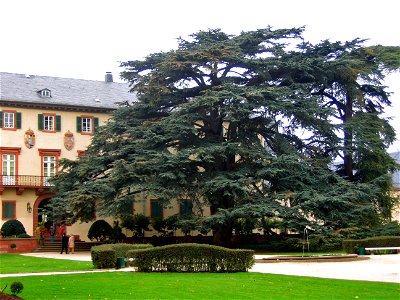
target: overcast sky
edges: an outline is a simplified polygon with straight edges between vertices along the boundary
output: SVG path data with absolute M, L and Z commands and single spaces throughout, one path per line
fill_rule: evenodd
M 5 72 L 98 80 L 103 80 L 106 71 L 113 71 L 114 77 L 118 81 L 119 61 L 142 59 L 147 54 L 177 48 L 176 37 L 185 37 L 194 32 L 211 28 L 220 28 L 226 33 L 237 34 L 241 31 L 253 30 L 266 27 L 270 24 L 274 29 L 306 26 L 305 39 L 314 43 L 324 39 L 335 41 L 351 40 L 357 37 L 370 39 L 367 44 L 400 45 L 400 16 L 400 1 L 392 0 L 337 0 L 333 1 L 313 0 L 287 0 L 283 1 L 255 0 L 240 1 L 234 0 L 203 0 L 199 1 L 181 0 L 107 0 L 0 0 L 0 71 Z M 391 122 L 398 134 L 398 141 L 389 150 L 400 151 L 400 116 L 395 116 L 400 114 L 400 73 L 389 75 L 386 82 L 389 91 L 393 92 L 392 98 L 393 106 L 387 112 L 388 117 L 397 117 Z

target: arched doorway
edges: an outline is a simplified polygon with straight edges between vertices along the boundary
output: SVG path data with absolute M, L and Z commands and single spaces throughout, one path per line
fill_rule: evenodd
M 44 222 L 45 224 L 47 234 L 45 235 L 48 239 L 48 233 L 50 228 L 53 224 L 54 220 L 51 220 L 48 215 L 45 214 L 45 211 L 52 198 L 53 194 L 46 194 L 38 197 L 35 202 L 34 206 L 33 225 L 33 231 L 35 235 L 36 233 L 36 228 L 38 227 L 38 223 L 40 222 Z
M 45 213 L 48 209 L 48 204 L 50 203 L 51 199 L 52 198 L 46 198 L 41 201 L 38 206 L 38 211 L 37 220 L 39 222 L 37 223 L 42 222 L 44 223 L 47 230 L 48 231 L 53 224 L 53 220 L 50 220 L 47 214 Z

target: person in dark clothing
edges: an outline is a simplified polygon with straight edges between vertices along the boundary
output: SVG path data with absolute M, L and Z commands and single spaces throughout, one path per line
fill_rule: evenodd
M 51 226 L 50 229 L 50 241 L 53 242 L 54 242 L 54 237 L 56 232 L 56 228 L 53 226 Z
M 62 247 L 60 255 L 61 254 L 62 254 L 64 250 L 64 248 L 67 255 L 68 253 L 68 246 L 69 238 L 64 231 L 62 238 Z

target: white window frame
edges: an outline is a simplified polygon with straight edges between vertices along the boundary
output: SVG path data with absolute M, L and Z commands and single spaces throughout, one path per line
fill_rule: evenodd
M 3 111 L 3 128 L 8 128 L 10 129 L 15 128 L 15 113 L 13 112 L 9 112 L 5 111 L 4 113 Z
M 14 154 L 2 154 L 2 172 L 3 184 L 6 185 L 11 185 L 15 184 L 16 166 L 16 155 Z
M 55 131 L 55 116 L 53 115 L 48 115 L 44 114 L 43 117 L 43 130 L 48 131 Z
M 45 183 L 48 183 L 48 179 L 55 176 L 56 175 L 57 167 L 57 157 L 55 156 L 43 156 L 43 174 Z
M 94 124 L 93 117 L 81 117 L 82 123 L 82 133 L 93 133 L 93 128 Z
M 50 98 L 51 96 L 51 92 L 49 90 L 45 89 L 41 91 L 41 97 Z

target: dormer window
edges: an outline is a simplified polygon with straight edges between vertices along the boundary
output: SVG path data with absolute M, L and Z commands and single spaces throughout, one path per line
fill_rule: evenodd
M 40 97 L 45 98 L 50 98 L 51 96 L 51 92 L 50 90 L 46 88 L 46 89 L 39 90 L 38 92 L 40 96 Z

